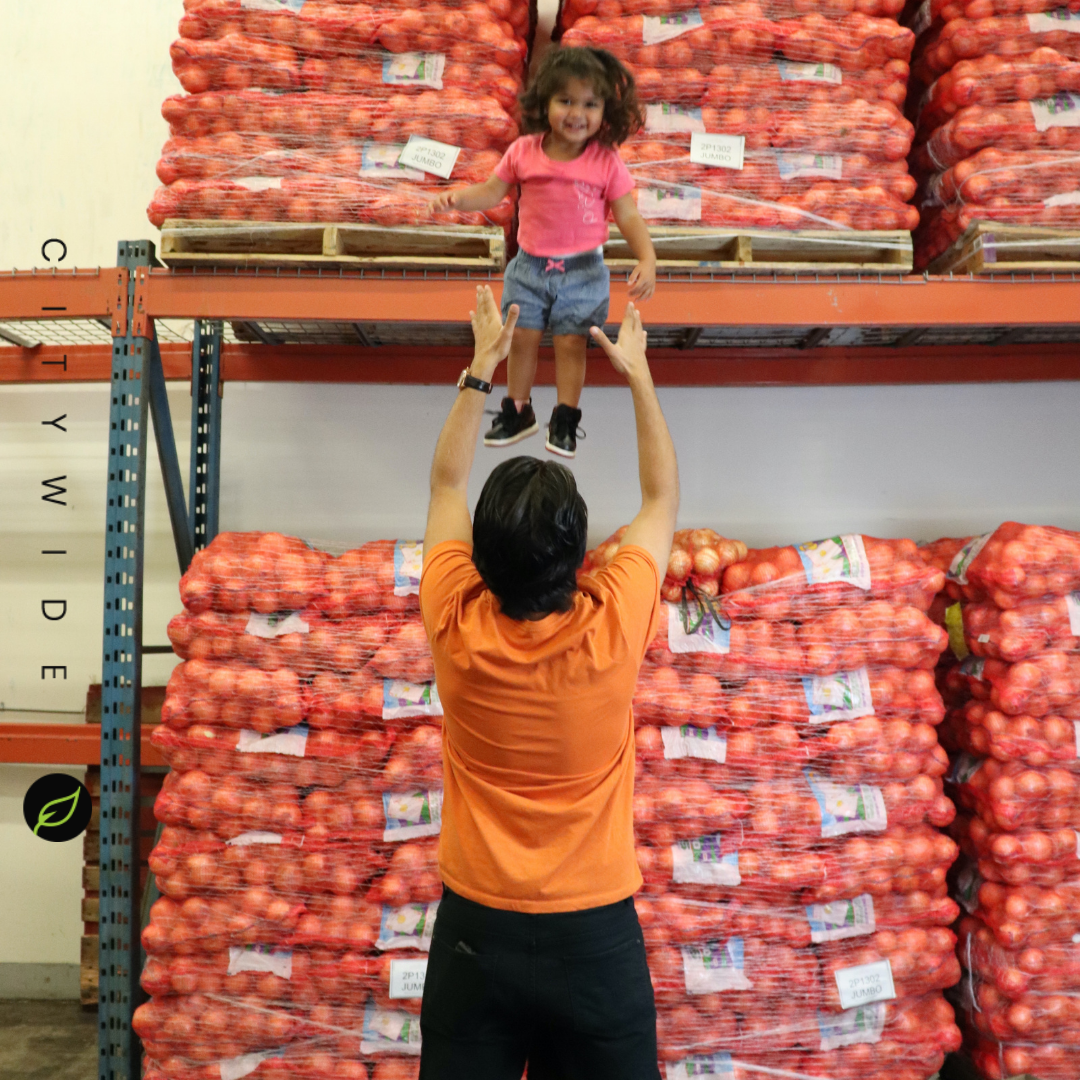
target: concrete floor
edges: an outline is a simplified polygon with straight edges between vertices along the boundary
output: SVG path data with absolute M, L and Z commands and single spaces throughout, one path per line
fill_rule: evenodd
M 95 1012 L 83 1010 L 78 1001 L 37 1001 L 3 1000 L 0 1004 L 0 1080 L 97 1080 L 97 1024 Z

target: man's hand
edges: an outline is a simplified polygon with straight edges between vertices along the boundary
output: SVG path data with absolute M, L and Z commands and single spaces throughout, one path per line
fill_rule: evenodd
M 475 343 L 474 356 L 470 369 L 474 376 L 485 381 L 490 381 L 499 363 L 507 357 L 519 312 L 518 304 L 510 305 L 505 325 L 502 321 L 500 310 L 496 303 L 490 286 L 477 286 L 477 309 L 470 314 Z
M 455 199 L 457 192 L 456 190 L 449 190 L 441 192 L 429 201 L 427 208 L 429 212 L 434 214 L 444 212 L 455 208 Z
M 616 342 L 612 343 L 600 327 L 592 327 L 591 332 L 594 338 L 603 348 L 617 371 L 632 382 L 636 377 L 649 372 L 646 354 L 647 334 L 643 328 L 640 314 L 632 303 L 628 303 Z
M 639 261 L 628 277 L 628 294 L 631 300 L 647 301 L 654 294 L 656 281 L 656 267 L 655 260 L 644 259 Z

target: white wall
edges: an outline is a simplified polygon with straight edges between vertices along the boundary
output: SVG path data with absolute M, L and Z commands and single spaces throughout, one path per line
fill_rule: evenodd
M 1009 517 L 1080 528 L 1080 383 L 1003 386 L 802 389 L 666 390 L 660 393 L 679 451 L 683 484 L 682 524 L 711 526 L 752 543 L 797 541 L 845 530 L 923 538 L 984 530 Z M 48 237 L 62 237 L 70 249 L 64 267 L 113 264 L 116 240 L 155 237 L 144 210 L 157 183 L 152 171 L 166 133 L 159 102 L 177 89 L 166 52 L 182 7 L 178 2 L 52 0 L 47 4 L 6 4 L 0 56 L 0 268 L 44 266 L 39 247 Z M 0 700 L 7 709 L 81 710 L 87 683 L 100 676 L 107 391 L 105 386 L 0 387 Z M 448 388 L 229 384 L 224 401 L 222 528 L 274 529 L 341 543 L 422 533 L 427 469 L 437 431 L 455 391 Z M 77 962 L 80 844 L 31 846 L 21 818 L 21 795 L 38 773 L 30 767 L 0 766 L 0 962 Z M 581 453 L 573 466 L 591 510 L 591 539 L 599 541 L 637 508 L 630 405 L 625 391 L 586 390 Z M 145 642 L 164 643 L 167 619 L 178 609 L 176 565 L 156 460 L 152 451 L 148 500 Z M 186 458 L 189 394 L 179 385 L 169 393 L 181 454 Z M 68 475 L 66 509 L 41 502 L 42 478 Z M 68 598 L 68 616 L 57 624 L 43 620 L 40 600 Z M 149 656 L 143 682 L 164 682 L 174 661 Z M 479 450 L 472 498 L 498 453 Z M 41 680 L 41 664 L 68 664 L 68 680 Z M 554 391 L 537 391 L 537 412 L 547 415 Z M 66 412 L 66 434 L 40 424 Z M 67 548 L 68 557 L 39 555 L 50 547 Z M 538 439 L 519 449 L 542 454 Z

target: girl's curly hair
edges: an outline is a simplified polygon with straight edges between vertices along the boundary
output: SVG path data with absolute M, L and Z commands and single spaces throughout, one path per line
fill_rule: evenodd
M 553 47 L 544 55 L 532 83 L 520 99 L 523 130 L 531 134 L 550 130 L 547 115 L 550 99 L 564 87 L 568 79 L 576 78 L 592 84 L 595 93 L 604 99 L 604 118 L 595 139 L 608 146 L 619 145 L 642 127 L 644 121 L 633 76 L 619 60 L 606 50 L 586 47 Z

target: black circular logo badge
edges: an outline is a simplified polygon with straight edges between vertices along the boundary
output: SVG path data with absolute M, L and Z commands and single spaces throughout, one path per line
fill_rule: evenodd
M 88 826 L 92 812 L 91 797 L 87 788 L 75 777 L 62 773 L 54 773 L 43 776 L 33 783 L 24 797 L 23 814 L 28 827 L 39 838 L 53 842 L 66 842 L 82 834 Z

